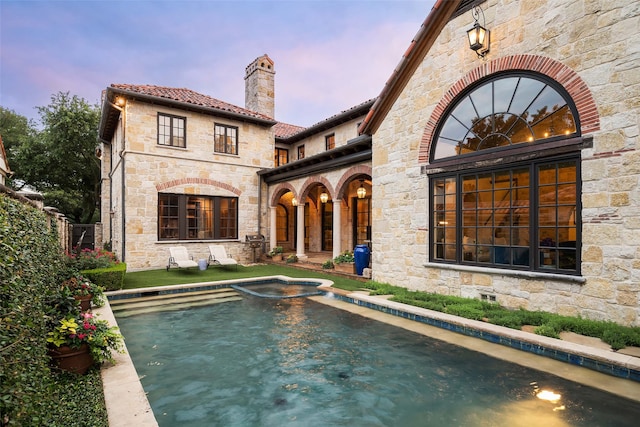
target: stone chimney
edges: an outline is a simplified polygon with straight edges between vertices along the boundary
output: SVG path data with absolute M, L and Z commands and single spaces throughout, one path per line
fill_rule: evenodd
M 245 82 L 245 108 L 260 113 L 269 117 L 274 118 L 275 112 L 274 86 L 275 78 L 275 74 L 274 63 L 266 53 L 254 60 L 251 64 L 246 67 Z

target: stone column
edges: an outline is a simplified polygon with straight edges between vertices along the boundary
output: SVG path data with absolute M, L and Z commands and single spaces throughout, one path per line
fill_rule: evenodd
M 296 256 L 300 259 L 305 259 L 308 257 L 305 255 L 304 240 L 305 224 L 304 207 L 305 209 L 304 203 L 300 203 L 297 207 L 297 227 Z
M 277 207 L 270 207 L 270 227 L 269 244 L 268 251 L 277 246 Z
M 333 238 L 333 258 L 337 257 L 341 252 L 341 199 L 333 200 L 333 228 L 332 232 Z

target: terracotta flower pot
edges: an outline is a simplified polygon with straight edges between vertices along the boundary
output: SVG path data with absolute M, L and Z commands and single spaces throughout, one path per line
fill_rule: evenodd
M 85 374 L 94 363 L 94 361 L 87 344 L 83 344 L 78 348 L 72 348 L 68 346 L 52 347 L 49 350 L 49 355 L 52 360 L 52 365 L 60 369 L 70 372 L 80 374 Z
M 336 272 L 338 272 L 350 274 L 354 274 L 355 272 L 355 264 L 353 263 L 341 263 L 337 264 L 334 264 L 334 268 Z
M 74 296 L 74 300 L 75 299 L 80 302 L 81 310 L 83 312 L 90 310 L 91 308 L 92 295 L 88 295 L 84 296 Z

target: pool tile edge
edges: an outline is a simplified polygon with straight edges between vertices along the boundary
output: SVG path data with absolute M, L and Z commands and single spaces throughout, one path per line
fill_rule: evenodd
M 439 312 L 395 302 L 376 296 L 371 296 L 364 293 L 340 292 L 330 289 L 338 298 L 362 306 L 390 314 L 406 318 L 459 333 L 510 347 L 515 349 L 540 355 L 571 364 L 640 383 L 640 358 L 547 337 L 475 320 L 467 319 Z

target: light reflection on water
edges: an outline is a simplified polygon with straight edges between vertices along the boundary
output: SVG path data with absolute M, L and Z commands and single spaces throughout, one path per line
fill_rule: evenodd
M 243 300 L 182 311 L 148 314 L 118 319 L 129 349 L 160 426 L 444 426 L 635 426 L 640 413 L 638 404 L 552 376 L 493 359 L 487 356 L 304 299 L 272 300 L 247 296 Z M 542 389 L 562 395 L 557 402 L 541 400 L 535 396 Z

